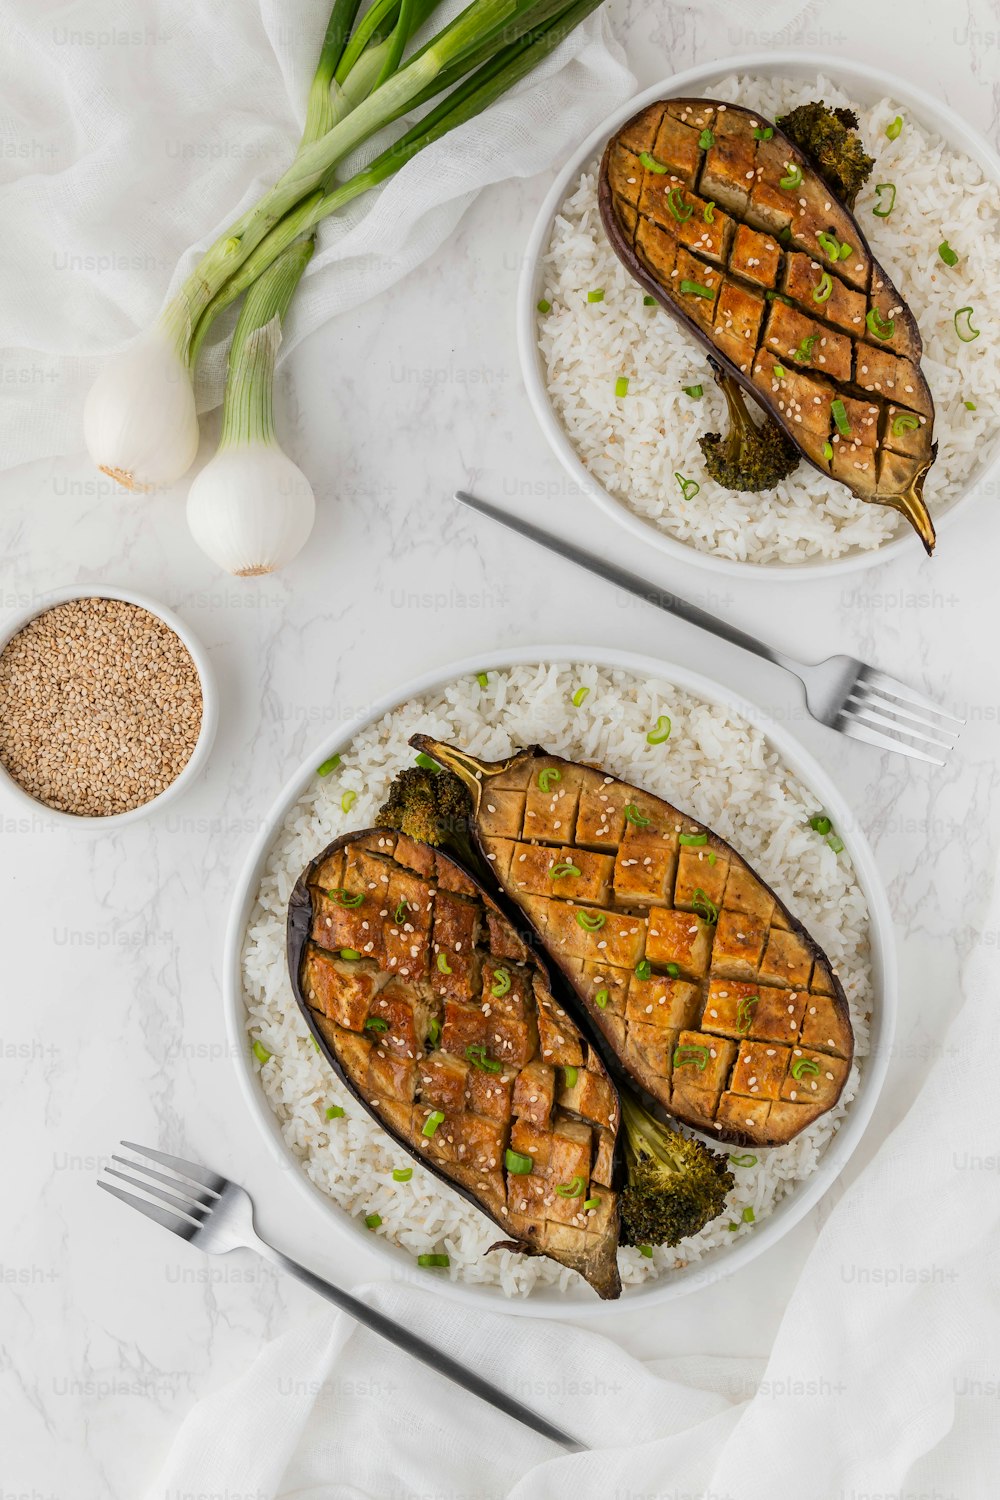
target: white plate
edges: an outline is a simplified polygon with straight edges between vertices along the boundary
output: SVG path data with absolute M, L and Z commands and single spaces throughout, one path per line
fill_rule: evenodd
M 584 1310 L 595 1313 L 665 1301 L 712 1283 L 743 1266 L 781 1239 L 818 1201 L 840 1173 L 863 1134 L 881 1091 L 888 1065 L 896 1015 L 896 971 L 891 916 L 872 853 L 841 793 L 796 740 L 779 726 L 768 723 L 736 695 L 686 669 L 648 657 L 599 647 L 531 646 L 503 650 L 436 670 L 407 685 L 405 692 L 385 696 L 368 711 L 318 745 L 288 781 L 270 811 L 237 881 L 225 942 L 223 994 L 232 1054 L 248 1106 L 276 1158 L 332 1227 L 385 1258 L 387 1275 L 427 1288 L 427 1276 L 415 1270 L 411 1256 L 382 1237 L 374 1237 L 313 1184 L 286 1143 L 250 1062 L 242 981 L 242 957 L 247 927 L 267 860 L 287 814 L 315 779 L 317 766 L 335 753 L 343 753 L 357 734 L 406 701 L 478 672 L 541 662 L 592 664 L 665 680 L 747 720 L 764 735 L 796 776 L 812 791 L 837 828 L 851 828 L 851 855 L 858 882 L 869 905 L 873 999 L 870 1054 L 863 1062 L 858 1093 L 814 1173 L 784 1198 L 749 1238 L 686 1269 L 624 1289 L 621 1302 L 601 1303 L 585 1285 L 560 1293 L 547 1288 L 521 1299 L 507 1297 L 495 1286 L 436 1280 L 433 1289 L 466 1305 L 537 1316 L 573 1316 Z
M 599 126 L 566 163 L 546 197 L 529 237 L 518 289 L 516 318 L 521 369 L 530 402 L 548 443 L 576 484 L 616 521 L 641 539 L 676 558 L 723 574 L 787 579 L 815 579 L 883 563 L 903 553 L 913 563 L 924 557 L 920 541 L 910 529 L 884 545 L 867 552 L 852 551 L 837 559 L 789 565 L 745 562 L 720 557 L 677 540 L 615 498 L 589 472 L 581 462 L 551 404 L 537 336 L 537 303 L 543 290 L 544 260 L 556 215 L 581 171 L 597 156 L 611 134 L 641 108 L 665 96 L 708 93 L 715 83 L 738 72 L 807 81 L 822 73 L 863 105 L 889 96 L 950 145 L 975 160 L 989 177 L 1000 182 L 1000 158 L 988 143 L 954 111 L 914 85 L 884 71 L 815 54 L 774 52 L 739 56 L 701 65 L 670 77 L 632 98 Z M 972 484 L 956 492 L 934 518 L 939 537 L 950 530 L 957 514 L 971 499 L 991 491 L 990 479 L 1000 464 L 1000 444 Z

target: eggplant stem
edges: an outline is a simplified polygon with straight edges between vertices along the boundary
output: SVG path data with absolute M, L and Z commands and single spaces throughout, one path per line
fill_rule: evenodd
M 508 769 L 524 752 L 520 751 L 503 760 L 494 762 L 482 761 L 465 751 L 422 734 L 416 734 L 410 738 L 409 745 L 426 754 L 457 776 L 473 797 L 474 809 L 478 812 L 484 782 Z
M 928 555 L 932 555 L 936 540 L 936 533 L 933 521 L 923 498 L 922 492 L 925 479 L 933 460 L 934 456 L 920 469 L 906 489 L 898 495 L 876 496 L 877 503 L 893 508 L 903 515 L 917 533 Z

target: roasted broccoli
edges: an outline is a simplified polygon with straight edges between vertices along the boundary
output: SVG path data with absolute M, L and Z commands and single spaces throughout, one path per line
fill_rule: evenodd
M 698 1140 L 681 1134 L 653 1117 L 632 1094 L 622 1090 L 621 1099 L 627 1180 L 620 1199 L 621 1243 L 633 1245 L 673 1245 L 694 1234 L 722 1212 L 727 1194 L 735 1183 L 724 1156 L 720 1156 Z
M 779 120 L 781 130 L 814 164 L 821 175 L 848 208 L 852 210 L 859 192 L 869 178 L 876 160 L 866 153 L 857 130 L 859 120 L 852 110 L 841 108 L 828 108 L 823 101 L 814 101 L 797 107 Z
M 422 764 L 402 770 L 391 784 L 387 800 L 376 815 L 376 826 L 395 829 L 416 840 L 436 846 L 449 845 L 465 849 L 468 843 L 470 805 L 467 793 L 458 777 L 445 769 L 434 770 Z
M 726 397 L 731 428 L 724 439 L 717 433 L 706 433 L 699 441 L 709 476 L 728 490 L 757 492 L 771 489 L 795 470 L 799 461 L 799 453 L 792 441 L 769 415 L 758 427 L 751 418 L 738 383 L 731 377 L 717 372 L 716 379 Z

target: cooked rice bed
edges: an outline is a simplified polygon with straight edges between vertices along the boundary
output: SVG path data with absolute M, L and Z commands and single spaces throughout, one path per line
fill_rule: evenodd
M 552 309 L 538 317 L 538 336 L 552 406 L 584 467 L 614 498 L 679 542 L 732 560 L 790 566 L 874 550 L 908 529 L 897 513 L 861 501 L 805 461 L 775 490 L 759 495 L 730 493 L 708 479 L 697 439 L 707 431 L 726 431 L 725 403 L 714 383 L 706 352 L 663 308 L 643 306 L 643 291 L 613 254 L 599 219 L 596 159 L 559 210 L 545 258 L 541 293 Z M 924 347 L 922 367 L 935 399 L 938 455 L 926 481 L 925 500 L 935 516 L 981 477 L 993 459 L 1000 428 L 1000 359 L 992 310 L 1000 283 L 1000 185 L 988 180 L 977 164 L 920 126 L 907 112 L 901 136 L 890 142 L 884 131 L 900 110 L 889 99 L 865 109 L 821 76 L 813 84 L 734 76 L 706 91 L 711 97 L 741 103 L 771 119 L 812 98 L 853 108 L 876 167 L 854 210 L 874 253 L 903 292 L 920 326 Z M 970 303 L 982 337 L 963 345 L 955 332 L 954 313 Z M 896 182 L 896 203 L 888 220 L 873 216 L 878 182 Z M 953 269 L 941 262 L 937 247 L 946 238 L 962 259 Z M 702 485 L 694 498 L 684 500 L 676 473 Z M 704 397 L 693 401 L 682 388 L 702 384 Z M 618 378 L 629 378 L 627 397 L 614 396 Z M 588 291 L 604 289 L 603 302 L 587 302 Z

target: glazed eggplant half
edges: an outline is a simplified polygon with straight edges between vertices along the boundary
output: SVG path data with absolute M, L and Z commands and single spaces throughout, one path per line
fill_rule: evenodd
M 501 762 L 485 763 L 454 747 L 417 735 L 411 742 L 461 779 L 472 798 L 471 830 L 504 895 L 525 914 L 549 958 L 559 967 L 620 1068 L 676 1119 L 726 1143 L 783 1145 L 837 1103 L 853 1058 L 853 1034 L 844 991 L 824 953 L 797 920 L 736 852 L 714 833 L 665 801 L 599 770 L 549 755 L 535 745 Z
M 933 399 L 920 367 L 922 343 L 914 316 L 870 249 L 857 221 L 807 156 L 778 127 L 750 109 L 704 99 L 670 99 L 651 104 L 629 120 L 608 142 L 600 167 L 599 198 L 602 221 L 613 249 L 637 281 L 707 347 L 718 370 L 749 392 L 808 461 L 866 501 L 894 508 L 908 519 L 930 554 L 936 541 L 934 527 L 922 495 L 925 476 L 935 457 Z
M 359 1103 L 411 1154 L 491 1216 L 516 1248 L 546 1255 L 581 1274 L 602 1298 L 616 1298 L 621 1290 L 617 1265 L 618 1201 L 613 1185 L 620 1113 L 617 1093 L 598 1054 L 554 998 L 544 966 L 519 937 L 488 893 L 443 852 L 382 829 L 349 834 L 332 843 L 302 874 L 289 901 L 288 966 L 298 1003 L 325 1055 Z

